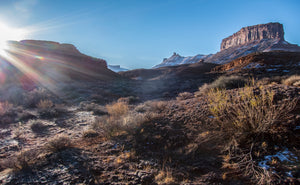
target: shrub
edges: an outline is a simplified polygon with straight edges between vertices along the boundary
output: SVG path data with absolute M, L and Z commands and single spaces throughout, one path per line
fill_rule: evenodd
M 30 127 L 33 132 L 38 133 L 45 133 L 43 132 L 47 131 L 47 126 L 42 122 L 38 120 L 31 120 L 30 123 L 31 124 Z
M 276 104 L 274 100 L 274 93 L 262 86 L 257 89 L 253 87 L 246 87 L 237 91 L 233 94 L 229 94 L 225 90 L 215 89 L 210 90 L 207 96 L 210 108 L 210 111 L 214 118 L 216 130 L 220 133 L 222 138 L 227 142 L 224 149 L 228 157 L 224 158 L 224 162 L 223 167 L 232 169 L 236 172 L 245 176 L 257 183 L 268 183 L 270 180 L 270 174 L 262 168 L 254 161 L 265 149 L 261 144 L 268 138 L 271 138 L 275 144 L 280 143 L 281 136 L 285 129 L 289 127 L 288 122 L 290 118 L 290 114 L 296 106 L 297 100 L 286 100 Z
M 14 122 L 17 114 L 15 109 L 14 109 L 12 104 L 11 104 L 6 101 L 7 102 L 0 102 L 0 124 L 6 124 L 4 125 Z
M 13 158 L 8 162 L 10 163 L 9 165 L 14 171 L 18 171 L 23 170 L 21 171 L 30 170 L 37 162 L 37 158 L 38 154 L 39 154 L 37 150 L 22 150 L 17 156 Z
M 286 79 L 282 81 L 283 84 L 291 86 L 294 85 L 295 86 L 299 86 L 300 84 L 300 75 L 294 75 L 292 76 L 291 76 Z
M 134 96 L 130 96 L 128 97 L 123 97 L 119 98 L 117 102 L 123 102 L 129 104 L 133 104 L 138 102 L 139 100 L 139 98 Z
M 150 107 L 150 111 L 159 112 L 163 111 L 167 106 L 167 102 L 163 101 L 151 101 L 153 102 L 149 102 Z
M 92 111 L 93 113 L 93 114 L 101 116 L 101 115 L 105 115 L 108 114 L 106 110 L 104 109 L 106 108 L 95 103 L 81 102 L 80 105 L 80 109 L 86 111 Z
M 90 138 L 97 137 L 99 134 L 94 130 L 85 130 L 83 133 L 83 137 L 86 138 Z
M 7 114 L 12 110 L 13 106 L 13 105 L 6 101 L 4 102 L 0 102 L 0 115 L 2 116 Z
M 120 117 L 106 116 L 101 117 L 97 117 L 93 125 L 93 129 L 103 131 L 104 136 L 108 138 L 117 135 L 124 133 L 122 134 L 133 134 L 141 123 L 142 123 L 146 120 L 146 116 L 144 114 L 133 112 L 131 112 L 127 114 Z
M 178 100 L 184 100 L 193 98 L 194 96 L 192 93 L 188 92 L 182 92 L 184 93 L 179 93 L 179 95 L 175 98 Z
M 246 87 L 238 91 L 232 97 L 223 90 L 211 90 L 208 94 L 208 99 L 210 106 L 210 110 L 213 115 L 220 124 L 219 126 L 229 134 L 257 132 L 264 132 L 268 131 L 274 124 L 286 121 L 289 119 L 289 114 L 294 108 L 296 104 L 296 101 L 287 100 L 278 105 L 273 102 L 274 94 L 271 90 L 267 90 L 262 85 L 259 90 L 260 95 L 256 95 L 253 87 Z
M 68 138 L 70 137 L 64 136 L 57 136 L 57 137 L 49 141 L 46 145 L 46 149 L 52 152 L 59 152 L 72 147 L 72 144 L 70 139 Z
M 109 104 L 111 105 L 106 105 L 107 110 L 109 115 L 113 117 L 119 117 L 123 115 L 128 113 L 129 109 L 128 104 L 123 102 L 116 102 L 118 103 Z
M 67 113 L 67 111 L 63 105 L 54 105 L 51 100 L 41 100 L 37 105 L 38 111 L 41 117 L 51 118 L 52 117 L 56 117 L 61 115 Z
M 50 94 L 43 88 L 38 88 L 36 89 L 35 89 L 29 92 L 25 95 L 25 105 L 28 107 L 36 107 L 41 100 L 45 100 L 49 98 L 50 96 Z
M 243 87 L 247 84 L 247 79 L 246 81 L 243 77 L 237 76 L 220 76 L 220 77 L 210 84 L 206 84 L 206 83 L 200 87 L 199 86 L 199 91 L 195 93 L 196 98 L 197 97 L 207 93 L 212 89 L 232 89 L 236 88 Z

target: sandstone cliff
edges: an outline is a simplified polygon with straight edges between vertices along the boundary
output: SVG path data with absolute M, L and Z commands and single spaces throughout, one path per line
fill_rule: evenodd
M 284 40 L 284 34 L 283 25 L 279 23 L 269 23 L 267 24 L 261 24 L 242 28 L 241 30 L 226 38 L 222 40 L 221 47 L 221 51 L 228 48 L 245 44 L 250 43 L 255 41 L 259 41 L 265 39 L 273 39 Z

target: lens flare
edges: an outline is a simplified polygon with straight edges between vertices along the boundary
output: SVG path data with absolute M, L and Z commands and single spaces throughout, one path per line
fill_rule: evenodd
M 24 39 L 28 33 L 29 32 L 25 29 L 19 28 L 15 28 L 9 27 L 9 26 L 2 22 L 0 22 L 0 55 L 5 55 L 6 51 L 8 48 L 7 41 L 10 40 L 14 40 L 18 41 Z

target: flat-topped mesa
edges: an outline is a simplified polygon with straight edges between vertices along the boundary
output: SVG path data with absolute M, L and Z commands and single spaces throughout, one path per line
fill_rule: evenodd
M 265 39 L 273 39 L 284 40 L 284 34 L 283 25 L 279 23 L 268 23 L 266 24 L 260 24 L 252 26 L 242 28 L 242 29 L 230 36 L 222 40 L 220 51 L 221 49 L 221 51 L 231 47 L 237 46 L 249 43 L 256 41 L 259 41 Z

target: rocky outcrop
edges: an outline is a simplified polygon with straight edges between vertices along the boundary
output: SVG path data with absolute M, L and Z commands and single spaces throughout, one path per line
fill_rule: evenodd
M 220 51 L 227 49 L 231 47 L 237 46 L 249 43 L 256 41 L 259 41 L 265 39 L 273 39 L 284 40 L 284 34 L 283 25 L 279 23 L 270 23 L 266 24 L 261 24 L 242 28 L 241 30 L 226 38 L 222 40 Z

